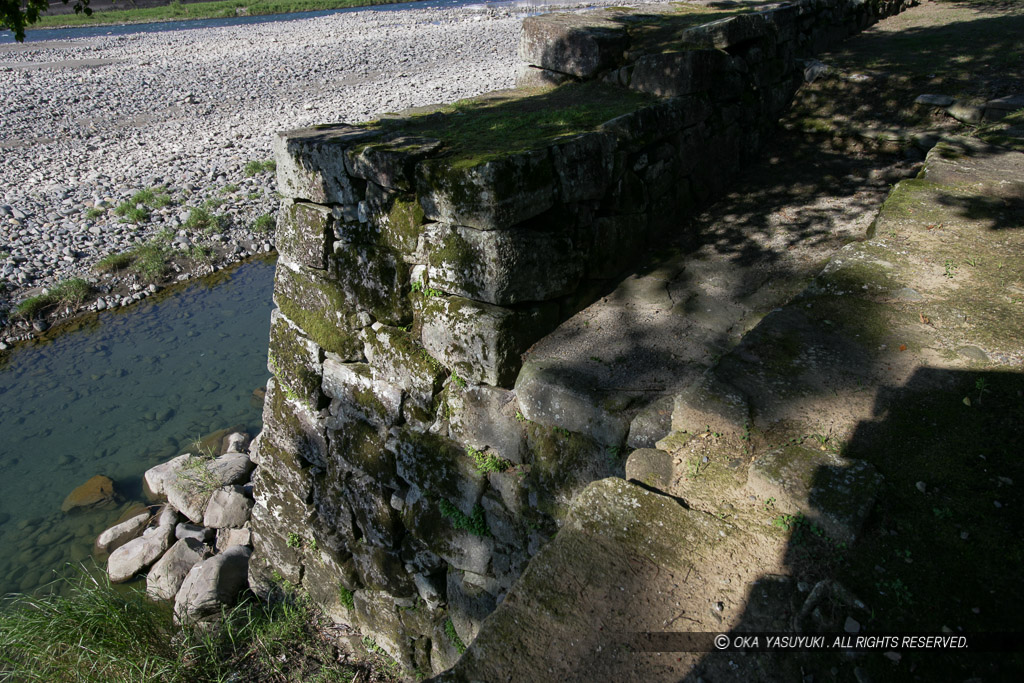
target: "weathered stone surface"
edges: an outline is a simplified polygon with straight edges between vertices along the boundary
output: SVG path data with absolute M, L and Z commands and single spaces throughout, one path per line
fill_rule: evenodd
M 484 231 L 441 223 L 429 225 L 424 234 L 428 256 L 428 273 L 430 286 L 446 292 L 497 305 L 550 300 L 574 290 L 581 274 L 582 265 L 570 237 L 563 233 L 521 229 Z
M 218 552 L 222 552 L 226 549 L 235 545 L 252 546 L 252 533 L 250 529 L 246 528 L 220 528 L 216 530 L 216 539 L 215 546 Z
M 680 41 L 690 46 L 723 50 L 746 42 L 771 36 L 774 32 L 767 18 L 760 13 L 751 13 L 729 17 L 684 30 L 680 36 Z M 782 18 L 777 16 L 776 21 Z
M 175 598 L 175 618 L 181 622 L 199 621 L 219 617 L 222 606 L 232 606 L 241 592 L 248 585 L 248 565 L 252 549 L 244 546 L 234 546 L 221 553 L 213 556 L 195 565 L 186 576 Z
M 653 448 L 658 441 L 670 433 L 671 429 L 671 419 L 674 408 L 674 398 L 670 396 L 660 398 L 639 412 L 630 424 L 626 445 L 634 449 Z
M 627 458 L 625 468 L 625 478 L 630 481 L 663 491 L 667 491 L 673 480 L 673 465 L 671 456 L 666 451 L 650 448 L 644 448 L 633 451 Z
M 168 548 L 174 532 L 173 524 L 148 529 L 142 536 L 129 541 L 114 551 L 108 559 L 108 572 L 110 579 L 113 583 L 119 583 L 127 581 L 157 560 Z
M 246 496 L 243 487 L 235 485 L 216 489 L 212 494 L 206 507 L 203 519 L 203 526 L 218 529 L 232 527 L 236 528 L 241 527 L 248 521 L 253 504 L 252 499 Z
M 400 388 L 388 381 L 374 379 L 371 365 L 363 363 L 344 363 L 328 357 L 323 363 L 323 389 L 325 394 L 335 400 L 332 404 L 332 414 L 340 418 L 360 420 L 376 426 L 389 427 L 399 421 L 401 414 L 402 392 Z M 380 346 L 371 345 L 370 354 L 385 353 L 386 359 L 381 357 L 381 363 L 388 365 L 395 362 L 390 345 L 386 345 L 384 340 L 374 335 Z M 424 391 L 420 396 L 421 401 L 425 396 L 428 380 L 424 379 L 421 385 Z M 432 400 L 435 380 L 431 379 L 429 393 Z M 384 370 L 384 376 L 395 376 Z M 398 366 L 391 366 L 392 371 Z
M 641 560 L 668 571 L 687 565 L 724 531 L 726 525 L 709 515 L 688 510 L 674 501 L 614 477 L 592 483 L 578 496 L 557 536 L 534 557 L 502 603 L 482 624 L 478 635 L 456 666 L 437 679 L 447 681 L 482 680 L 540 680 L 574 679 L 582 671 L 602 671 L 600 658 L 607 656 L 607 634 L 621 627 L 623 616 L 638 598 L 658 599 L 643 595 L 643 582 L 636 582 L 636 563 Z M 571 639 L 574 645 L 568 658 L 563 644 Z M 587 605 L 589 609 L 572 609 L 577 604 Z
M 504 229 L 538 215 L 553 206 L 555 197 L 553 164 L 547 149 L 518 152 L 474 162 L 455 162 L 449 159 L 428 160 L 418 165 L 417 190 L 425 215 L 430 220 L 488 230 Z
M 374 182 L 382 187 L 407 191 L 411 190 L 414 182 L 414 167 L 419 160 L 438 149 L 442 143 L 435 139 L 412 136 L 399 135 L 383 141 L 362 144 L 349 150 L 346 161 L 348 171 L 351 176 Z
M 234 432 L 224 437 L 221 444 L 219 455 L 230 453 L 246 453 L 251 441 L 249 435 L 244 432 Z
M 126 543 L 140 535 L 150 519 L 150 512 L 146 511 L 126 521 L 109 528 L 99 535 L 96 541 L 96 547 L 103 551 L 112 552 Z
M 595 394 L 594 387 L 580 381 L 578 376 L 558 361 L 530 358 L 524 365 L 516 381 L 515 390 L 522 413 L 527 419 L 547 426 L 587 435 L 601 443 L 610 446 L 619 446 L 624 443 L 630 422 L 627 416 L 604 404 Z
M 1011 95 L 987 101 L 984 110 L 984 117 L 986 120 L 993 121 L 1001 120 L 1011 113 L 1024 108 L 1024 95 L 1020 94 L 1016 95 Z
M 176 540 L 193 539 L 205 543 L 211 542 L 214 538 L 215 530 L 198 525 L 189 523 L 178 523 L 175 528 L 175 536 Z
M 735 433 L 741 433 L 746 429 L 750 418 L 746 397 L 736 389 L 724 383 L 712 374 L 705 374 L 688 388 L 676 396 L 671 425 L 672 431 L 702 431 L 709 428 L 713 431 Z
M 288 462 L 291 474 L 299 473 L 311 463 L 325 468 L 328 447 L 324 428 L 318 421 L 318 416 L 307 407 L 295 401 L 290 401 L 277 382 L 272 379 L 268 384 L 266 399 L 264 403 L 263 418 L 264 428 L 262 435 L 260 453 L 270 452 L 283 457 Z M 297 486 L 300 481 L 293 481 Z
M 854 541 L 874 504 L 883 478 L 871 464 L 861 460 L 846 460 L 833 453 L 814 449 L 800 445 L 792 445 L 767 453 L 750 464 L 748 483 L 749 488 L 762 499 L 774 498 L 776 509 L 793 514 L 801 513 L 835 539 L 850 543 Z
M 582 78 L 590 78 L 602 70 L 617 66 L 623 58 L 623 53 L 629 44 L 629 38 L 624 24 L 595 16 L 574 14 L 559 14 L 524 18 L 519 50 L 520 59 L 528 64 Z
M 431 434 L 417 434 L 408 430 L 399 431 L 387 442 L 387 449 L 394 453 L 399 477 L 409 484 L 449 502 L 466 515 L 472 514 L 486 483 L 486 479 L 477 471 L 473 462 L 466 453 L 447 440 Z
M 417 530 L 418 534 L 429 550 L 457 569 L 485 575 L 491 571 L 491 561 L 495 551 L 495 540 L 489 535 L 480 535 L 463 528 L 455 528 L 460 521 L 451 511 L 446 515 L 442 512 L 439 501 L 440 495 L 434 500 L 422 496 L 415 499 L 409 499 L 402 514 L 406 528 Z M 471 514 L 463 513 L 468 519 Z
M 599 199 L 603 196 L 611 179 L 614 166 L 614 138 L 609 133 L 594 133 L 579 135 L 553 146 L 551 151 L 558 185 L 560 202 L 572 202 Z
M 174 481 L 165 481 L 165 493 L 169 503 L 196 524 L 203 524 L 203 519 L 211 494 L 220 487 L 247 483 L 255 466 L 247 454 L 229 453 L 213 459 L 191 456 L 176 470 Z
M 365 357 L 369 360 L 373 379 L 399 388 L 421 411 L 430 412 L 434 396 L 441 388 L 444 370 L 423 346 L 418 345 L 408 333 L 397 328 L 381 326 L 365 329 L 363 336 Z
M 365 632 L 372 633 L 375 644 L 386 651 L 389 656 L 408 670 L 413 668 L 412 652 L 397 608 L 393 597 L 383 592 L 367 590 L 359 590 L 354 595 L 355 624 Z
M 459 637 L 467 645 L 471 644 L 478 634 L 483 621 L 496 607 L 495 597 L 478 584 L 470 580 L 466 572 L 450 569 L 447 575 L 447 588 L 448 614 Z
M 639 58 L 635 64 L 630 85 L 631 89 L 663 97 L 675 97 L 712 90 L 728 93 L 741 87 L 739 77 L 732 65 L 732 58 L 725 53 L 714 50 L 687 50 L 683 51 L 647 55 Z
M 352 598 L 358 583 L 351 558 L 346 556 L 344 560 L 333 553 L 320 551 L 308 553 L 304 564 L 303 587 L 323 612 L 337 623 L 352 623 Z
M 654 103 L 610 120 L 598 126 L 598 133 L 608 133 L 614 135 L 618 152 L 627 152 L 640 151 L 646 146 L 701 123 L 707 119 L 711 112 L 711 106 L 704 98 L 694 96 L 690 97 L 675 97 Z
M 525 454 L 525 437 L 521 421 L 517 418 L 518 406 L 514 392 L 485 385 L 475 385 L 462 388 L 453 385 L 449 389 L 447 400 L 450 411 L 449 420 L 452 437 L 464 445 L 481 451 L 489 449 L 510 462 L 518 464 L 522 462 Z
M 311 203 L 285 201 L 279 211 L 275 239 L 275 243 L 280 259 L 299 265 L 324 271 L 327 267 L 327 258 L 330 251 L 334 219 L 330 210 L 326 207 Z
M 352 558 L 355 571 L 359 579 L 359 583 L 369 589 L 388 592 L 392 597 L 403 598 L 415 596 L 415 586 L 410 576 L 405 572 L 403 563 L 397 553 L 377 546 L 369 545 L 364 545 L 355 549 Z
M 273 145 L 277 177 L 278 191 L 287 198 L 307 200 L 318 203 L 350 204 L 357 201 L 357 195 L 345 166 L 346 151 L 358 144 L 364 144 L 378 136 L 375 132 L 342 124 L 338 124 L 278 133 L 274 136 Z
M 969 124 L 977 124 L 981 122 L 984 116 L 984 107 L 958 102 L 951 105 L 945 109 L 946 113 L 957 120 Z
M 345 482 L 347 492 L 345 497 L 351 507 L 355 523 L 367 543 L 386 548 L 396 548 L 404 530 L 397 513 L 390 505 L 390 498 L 380 484 L 370 477 L 354 477 Z
M 280 310 L 275 309 L 271 315 L 271 323 L 268 358 L 268 368 L 289 396 L 293 396 L 304 404 L 316 407 L 320 405 L 323 399 L 321 389 L 324 353 L 316 343 L 304 336 L 297 326 L 285 317 Z
M 531 344 L 552 328 L 557 320 L 557 311 L 551 307 L 540 307 L 515 311 L 458 297 L 436 297 L 427 301 L 423 310 L 423 344 L 427 351 L 464 378 L 475 382 L 510 387 L 520 366 L 520 354 Z
M 184 454 L 176 457 L 171 460 L 152 467 L 143 474 L 144 489 L 151 498 L 165 498 L 168 484 L 177 480 L 177 472 L 191 458 L 190 454 Z
M 153 565 L 147 576 L 147 593 L 154 598 L 164 600 L 173 600 L 186 576 L 196 564 L 210 556 L 210 548 L 198 540 L 191 538 L 187 538 L 178 541 Z
M 571 76 L 563 73 L 540 68 L 525 64 L 521 64 L 516 76 L 516 88 L 540 88 L 560 85 L 573 80 Z
M 113 504 L 115 500 L 115 496 L 112 479 L 103 475 L 95 475 L 83 484 L 74 489 L 65 499 L 61 506 L 61 511 L 66 513 L 76 508 L 89 507 L 101 507 Z
M 282 263 L 277 267 L 274 289 L 274 302 L 288 319 L 292 321 L 312 340 L 324 350 L 333 352 L 346 360 L 360 360 L 361 348 L 357 338 L 357 333 L 363 322 L 354 307 L 356 302 L 350 301 L 341 285 L 318 271 Z
M 951 105 L 955 102 L 954 98 L 950 96 L 941 94 L 922 94 L 915 99 L 915 104 L 933 107 L 947 107 Z
M 384 447 L 387 436 L 387 430 L 358 418 L 344 416 L 325 420 L 330 442 L 329 456 L 336 462 L 343 462 L 346 468 L 350 468 L 361 474 L 367 475 L 389 487 L 399 487 L 399 483 L 393 454 Z
M 622 275 L 624 269 L 634 262 L 647 244 L 648 222 L 645 212 L 596 219 L 590 227 L 589 240 L 583 242 L 587 255 L 587 276 L 596 279 L 609 279 Z M 641 207 L 646 205 L 646 194 L 641 186 L 639 193 Z
M 354 243 L 336 243 L 331 261 L 331 271 L 340 288 L 342 298 L 349 307 L 370 315 L 377 321 L 388 324 L 402 324 L 411 319 L 411 310 L 405 288 L 408 283 L 408 267 L 392 250 L 380 246 Z

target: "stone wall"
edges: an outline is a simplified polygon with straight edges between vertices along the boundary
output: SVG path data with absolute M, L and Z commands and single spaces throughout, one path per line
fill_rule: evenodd
M 804 77 L 801 57 L 912 4 L 904 0 L 803 0 L 740 14 L 705 10 L 642 16 L 626 10 L 532 17 L 524 22 L 522 89 L 415 116 L 395 117 L 359 126 L 334 125 L 281 133 L 275 141 L 279 190 L 286 198 L 277 223 L 279 262 L 275 284 L 264 429 L 258 440 L 250 584 L 264 594 L 283 584 L 300 585 L 337 620 L 355 624 L 407 669 L 425 673 L 447 669 L 535 554 L 557 528 L 573 495 L 589 481 L 621 473 L 621 436 L 575 432 L 530 421 L 530 405 L 519 403 L 515 389 L 523 351 L 600 294 L 651 245 L 683 224 L 688 211 L 724 191 L 730 175 L 755 154 Z M 496 124 L 472 125 L 493 113 L 538 124 L 480 147 Z M 529 137 L 548 126 L 556 133 Z

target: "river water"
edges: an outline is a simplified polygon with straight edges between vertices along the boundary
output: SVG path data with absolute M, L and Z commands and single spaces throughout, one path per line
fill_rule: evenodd
M 148 468 L 188 449 L 193 440 L 225 427 L 240 426 L 254 436 L 261 426 L 261 402 L 253 392 L 265 385 L 274 264 L 265 260 L 249 262 L 155 300 L 117 311 L 102 313 L 79 329 L 13 352 L 0 370 L 0 591 L 30 591 L 53 578 L 53 570 L 89 559 L 94 538 L 134 502 L 142 500 L 141 475 Z M 61 505 L 68 493 L 97 473 L 113 478 L 121 504 L 105 511 L 61 513 Z

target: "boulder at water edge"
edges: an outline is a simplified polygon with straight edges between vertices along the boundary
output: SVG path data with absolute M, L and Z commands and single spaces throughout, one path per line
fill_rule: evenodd
M 152 567 L 147 576 L 147 593 L 156 599 L 173 600 L 190 570 L 196 565 L 211 555 L 210 547 L 200 541 L 193 538 L 186 538 L 176 542 Z
M 150 518 L 150 514 L 147 510 L 119 524 L 114 525 L 100 534 L 96 541 L 96 546 L 100 551 L 112 552 L 119 548 L 129 541 L 139 536 L 142 532 Z
M 186 577 L 175 599 L 175 618 L 180 622 L 191 622 L 204 620 L 220 615 L 222 605 L 233 605 L 242 591 L 248 586 L 248 564 L 252 549 L 244 546 L 236 545 L 217 555 L 203 561 L 192 568 Z
M 128 542 L 114 551 L 108 560 L 108 572 L 111 582 L 118 583 L 128 581 L 140 571 L 154 563 L 168 548 L 173 537 L 174 525 L 163 525 L 147 530 L 143 535 Z

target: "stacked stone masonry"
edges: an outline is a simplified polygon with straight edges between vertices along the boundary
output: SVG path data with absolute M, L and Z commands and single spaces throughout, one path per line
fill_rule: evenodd
M 620 473 L 616 459 L 594 456 L 622 448 L 598 437 L 534 424 L 514 392 L 522 352 L 594 299 L 656 240 L 682 225 L 688 212 L 723 191 L 730 176 L 755 154 L 803 79 L 802 58 L 912 4 L 903 0 L 804 0 L 773 5 L 676 30 L 670 20 L 672 48 L 640 41 L 630 10 L 532 17 L 524 21 L 522 85 L 587 81 L 637 99 L 628 112 L 547 144 L 469 159 L 452 155 L 449 142 L 404 132 L 400 122 L 382 126 L 333 125 L 278 134 L 275 144 L 279 188 L 285 199 L 277 225 L 278 262 L 269 355 L 271 373 L 254 478 L 252 586 L 266 593 L 285 583 L 302 586 L 334 618 L 356 625 L 408 671 L 444 671 L 457 660 L 456 638 L 468 644 L 532 557 L 558 527 L 569 499 L 589 481 Z

